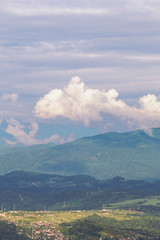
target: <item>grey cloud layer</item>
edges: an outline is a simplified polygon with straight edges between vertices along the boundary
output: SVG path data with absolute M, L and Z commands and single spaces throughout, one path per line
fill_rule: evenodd
M 157 0 L 110 0 L 106 1 L 102 0 L 84 0 L 80 1 L 66 0 L 48 0 L 44 1 L 40 0 L 1 0 L 0 16 L 0 86 L 1 96 L 5 91 L 7 96 L 12 92 L 17 93 L 25 107 L 24 112 L 32 118 L 32 114 L 31 110 L 38 98 L 53 88 L 62 88 L 66 83 L 66 79 L 70 79 L 73 75 L 80 75 L 82 79 L 87 79 L 87 85 L 91 88 L 114 88 L 121 94 L 122 98 L 126 98 L 131 94 L 133 95 L 138 92 L 138 98 L 147 93 L 157 94 L 160 89 L 160 83 L 159 79 L 160 73 L 160 50 L 159 46 L 160 36 L 160 2 Z M 0 113 L 3 113 L 4 103 L 0 105 Z M 137 98 L 134 103 L 137 104 Z M 12 114 L 10 110 L 8 114 Z
M 158 12 L 160 5 L 158 0 L 140 0 L 142 1 L 136 0 L 118 0 L 120 1 L 112 0 L 105 1 L 101 0 L 90 0 L 88 1 L 84 0 L 76 2 L 72 0 L 62 0 L 58 1 L 54 0 L 50 1 L 51 0 L 46 0 L 45 2 L 41 0 L 36 1 L 30 0 L 27 1 L 23 0 L 8 0 L 7 2 L 3 0 L 1 0 L 3 10 L 15 12 L 15 14 L 19 13 L 21 9 L 22 10 L 25 10 L 23 11 L 30 9 L 31 13 L 34 13 L 34 10 L 41 10 L 39 14 L 44 14 L 46 9 L 52 10 L 57 9 L 79 9 L 84 9 L 84 12 L 86 12 L 85 9 L 95 9 L 93 10 L 101 9 L 105 10 L 106 9 L 112 13 L 116 14 L 120 12 L 121 11 L 126 12 L 144 12 L 152 15 L 153 12 Z

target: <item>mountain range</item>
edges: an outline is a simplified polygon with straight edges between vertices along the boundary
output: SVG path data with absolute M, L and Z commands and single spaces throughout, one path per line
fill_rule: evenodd
M 160 178 L 160 128 L 156 128 L 148 132 L 141 130 L 134 131 L 123 133 L 109 132 L 90 137 L 85 137 L 68 143 L 57 145 L 36 145 L 25 147 L 2 147 L 0 153 L 0 174 L 5 174 L 17 170 L 25 170 L 35 172 L 55 174 L 66 175 L 84 174 L 89 175 L 98 179 L 106 179 L 120 176 L 129 179 L 144 179 L 151 180 Z
M 160 211 L 159 205 L 160 203 L 160 181 L 150 182 L 139 180 L 127 180 L 121 177 L 116 177 L 112 179 L 99 180 L 87 175 L 64 176 L 52 174 L 44 174 L 22 171 L 15 171 L 0 177 L 0 193 L 1 191 L 0 202 L 1 210 L 56 210 L 101 209 L 105 207 L 114 207 L 114 204 L 119 204 L 119 207 L 124 201 L 126 207 L 145 207 L 147 200 L 150 206 L 150 201 L 156 200 L 155 205 L 157 211 Z M 129 203 L 125 203 L 126 200 Z

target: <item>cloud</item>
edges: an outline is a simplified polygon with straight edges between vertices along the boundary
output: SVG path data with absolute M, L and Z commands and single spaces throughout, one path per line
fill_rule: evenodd
M 76 2 L 76 5 L 74 1 L 52 1 L 46 0 L 45 2 L 40 0 L 36 1 L 32 0 L 25 1 L 13 0 L 15 1 L 9 0 L 7 1 L 1 0 L 3 4 L 2 5 L 1 11 L 8 13 L 9 13 L 22 16 L 26 16 L 30 17 L 30 16 L 61 15 L 99 15 L 108 14 L 109 10 L 109 5 L 105 7 L 105 6 L 102 1 L 102 4 L 97 3 L 97 1 L 93 2 L 88 1 L 84 1 Z
M 83 122 L 86 126 L 90 124 L 91 121 L 98 121 L 103 120 L 104 115 L 111 115 L 125 121 L 127 120 L 131 124 L 132 121 L 142 127 L 152 124 L 160 123 L 160 102 L 156 96 L 152 94 L 148 94 L 140 98 L 138 103 L 139 107 L 134 106 L 130 106 L 124 101 L 118 98 L 119 94 L 114 88 L 108 91 L 96 89 L 87 88 L 87 86 L 81 81 L 79 77 L 73 77 L 67 86 L 62 89 L 54 89 L 47 94 L 43 97 L 39 99 L 34 109 L 36 116 L 40 118 L 45 119 L 60 117 L 64 117 L 69 119 L 73 121 Z
M 92 88 L 113 88 L 129 101 L 131 94 L 135 101 L 137 101 L 137 96 L 142 96 L 151 90 L 156 95 L 160 88 L 160 83 L 159 79 L 160 71 L 159 65 L 160 59 L 159 37 L 160 27 L 160 1 L 156 0 L 114 0 L 110 1 L 98 0 L 83 0 L 79 1 L 69 0 L 63 0 L 59 1 L 55 0 L 1 0 L 0 17 L 1 15 L 0 28 L 0 74 L 1 78 L 0 83 L 0 91 L 8 93 L 17 92 L 24 107 L 19 109 L 14 103 L 15 107 L 10 103 L 11 99 L 0 102 L 0 116 L 10 118 L 20 118 L 32 120 L 32 109 L 35 101 L 46 93 L 51 89 L 60 88 L 65 84 L 63 79 L 69 79 L 76 74 L 87 79 L 88 83 L 92 84 Z M 101 111 L 100 118 L 104 114 Z
M 21 16 L 29 16 L 27 17 L 34 16 L 39 16 L 56 15 L 101 15 L 110 14 L 110 12 L 106 9 L 101 8 L 97 9 L 91 8 L 85 9 L 87 8 L 55 8 L 43 7 L 41 8 L 26 8 L 22 9 L 18 8 L 14 8 L 8 9 L 8 12 Z
M 128 0 L 124 1 L 120 0 L 118 2 L 113 0 L 113 1 L 92 0 L 85 1 L 85 0 L 77 2 L 71 0 L 53 1 L 46 0 L 45 2 L 40 0 L 38 1 L 31 0 L 25 1 L 13 0 L 15 1 L 9 0 L 7 1 L 1 0 L 2 4 L 2 10 L 13 14 L 25 16 L 35 16 L 59 14 L 72 14 L 77 15 L 75 14 L 83 15 L 81 14 L 93 15 L 97 15 L 109 13 L 111 12 L 115 14 L 119 14 L 128 13 L 132 14 L 136 12 L 141 13 L 149 14 L 154 16 L 155 12 L 157 13 L 156 15 L 158 16 L 158 11 L 160 6 L 158 0 L 151 0 L 153 1 L 148 0 L 142 1 L 134 0 Z
M 63 90 L 59 89 L 55 89 L 50 92 L 38 101 L 35 107 L 35 112 L 36 116 L 45 119 L 51 118 L 55 118 L 59 116 L 65 117 L 76 121 L 81 121 L 85 123 L 85 126 L 89 124 L 90 120 L 99 120 L 101 119 L 99 108 L 100 110 L 99 102 L 103 102 L 104 94 L 104 93 L 101 94 L 100 90 L 87 89 L 84 83 L 80 81 L 80 77 L 74 77 L 70 82 L 67 87 L 66 86 Z M 99 98 L 97 99 L 97 103 L 95 102 L 96 98 Z
M 3 95 L 2 100 L 3 101 L 8 101 L 9 100 L 13 102 L 16 102 L 18 98 L 18 94 L 16 93 L 11 93 L 13 94 Z
M 145 133 L 152 137 L 154 137 L 153 133 L 153 129 L 149 128 L 144 128 Z
M 73 140 L 72 136 L 71 136 L 67 139 L 64 138 L 59 136 L 58 134 L 55 134 L 48 138 L 42 139 L 43 140 L 36 138 L 37 131 L 38 133 L 39 128 L 38 124 L 36 122 L 32 122 L 30 126 L 27 128 L 28 132 L 27 134 L 26 127 L 17 120 L 13 119 L 9 119 L 11 120 L 7 120 L 8 124 L 7 129 L 6 127 L 6 132 L 13 135 L 17 141 L 15 142 L 10 141 L 7 139 L 5 139 L 6 142 L 11 145 L 15 145 L 16 143 L 20 143 L 26 145 L 44 144 L 49 144 L 47 143 L 53 142 L 56 144 L 61 144 Z
M 7 143 L 5 144 L 12 146 L 17 146 L 15 145 L 19 142 L 15 141 L 14 142 L 9 140 L 5 138 L 2 139 Z

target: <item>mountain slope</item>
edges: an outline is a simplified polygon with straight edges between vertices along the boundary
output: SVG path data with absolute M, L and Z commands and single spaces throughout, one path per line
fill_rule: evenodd
M 98 180 L 92 177 L 85 175 L 63 176 L 52 174 L 42 174 L 20 171 L 16 171 L 0 177 L 0 190 L 1 194 L 0 203 L 1 208 L 10 209 L 25 210 L 43 210 L 44 207 L 56 210 L 83 209 L 102 209 L 102 208 L 117 204 L 127 207 L 131 205 L 141 205 L 144 203 L 154 200 L 155 205 L 159 212 L 160 197 L 159 199 L 160 189 L 160 181 L 150 183 L 146 181 L 136 180 L 125 180 L 124 178 L 118 177 L 112 179 L 102 180 Z
M 55 145 L 40 145 L 28 147 L 5 149 L 0 152 L 0 174 L 2 174 L 16 170 L 24 170 L 36 172 L 60 174 L 62 175 L 86 174 L 101 179 L 112 178 L 116 176 L 132 179 L 159 179 L 160 165 L 160 129 L 153 129 L 153 135 L 151 136 L 146 133 L 142 130 L 123 133 L 113 133 L 115 132 L 101 134 L 91 137 L 82 138 L 72 142 L 61 145 L 53 146 Z

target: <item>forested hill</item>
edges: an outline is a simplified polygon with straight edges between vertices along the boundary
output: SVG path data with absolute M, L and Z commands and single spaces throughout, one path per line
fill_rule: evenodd
M 55 210 L 100 209 L 106 207 L 124 202 L 127 209 L 127 207 L 144 207 L 154 201 L 156 207 L 156 211 L 160 211 L 159 205 L 160 203 L 160 181 L 150 182 L 139 180 L 127 180 L 121 177 L 116 177 L 112 179 L 102 180 L 98 180 L 92 177 L 85 175 L 63 176 L 52 174 L 42 174 L 20 171 L 15 171 L 0 177 L 0 189 L 1 195 L 0 202 L 1 210 L 42 210 L 46 209 Z
M 119 176 L 129 179 L 160 179 L 160 128 L 152 129 L 152 133 L 148 134 L 142 130 L 123 133 L 119 133 L 111 132 L 89 137 L 82 138 L 72 142 L 56 146 L 52 145 L 39 145 L 27 147 L 9 148 L 3 148 L 0 152 L 0 174 L 4 174 L 16 170 L 24 170 L 45 173 L 51 173 L 63 175 L 67 175 L 84 174 L 92 176 L 98 179 L 104 179 Z
M 160 180 L 152 182 L 140 180 L 127 180 L 121 177 L 115 177 L 111 179 L 98 180 L 88 175 L 82 175 L 64 176 L 53 174 L 46 174 L 30 172 L 22 171 L 15 171 L 10 173 L 0 176 L 0 189 L 10 190 L 15 189 L 23 189 L 31 191 L 39 191 L 37 189 L 41 189 L 40 191 L 49 191 L 46 189 L 50 189 L 50 191 L 57 192 L 71 189 L 82 190 L 97 190 L 99 191 L 105 189 L 123 189 L 142 190 L 151 191 L 160 194 Z

